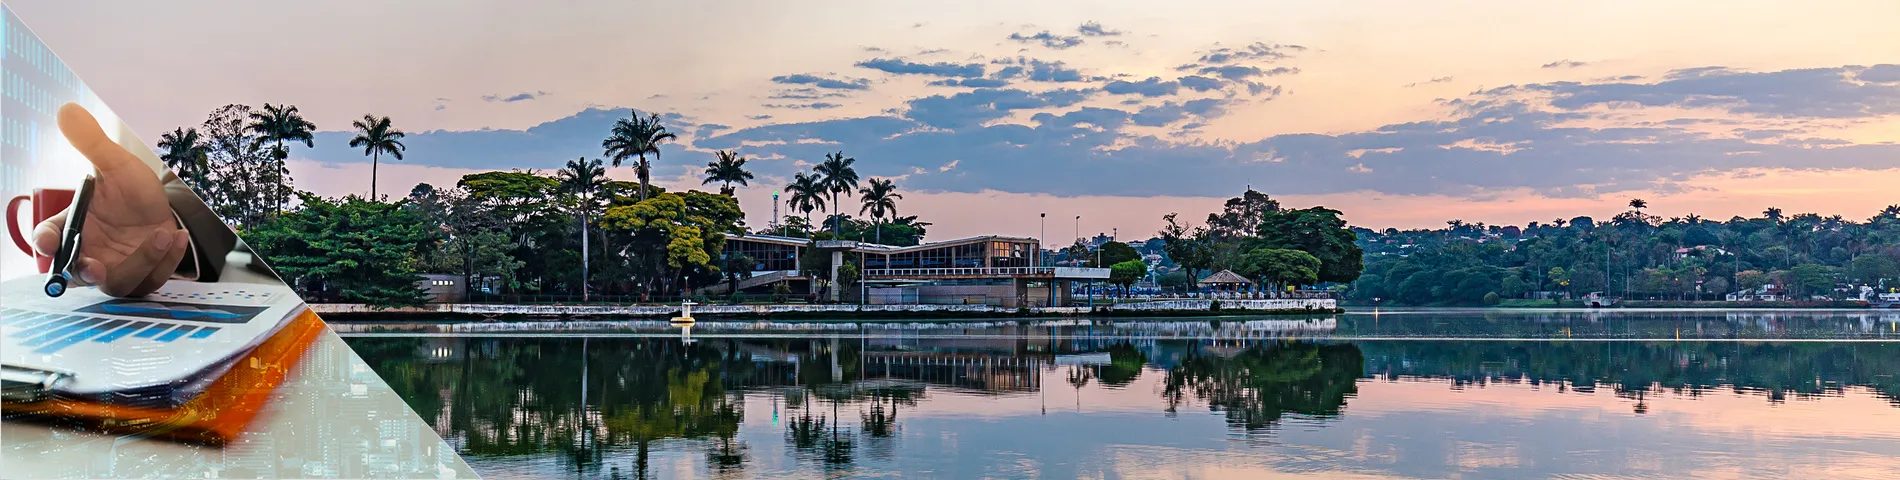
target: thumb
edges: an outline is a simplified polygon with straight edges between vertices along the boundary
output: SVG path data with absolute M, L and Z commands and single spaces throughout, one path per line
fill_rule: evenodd
M 59 129 L 71 145 L 76 149 L 103 175 L 127 170 L 132 167 L 145 168 L 144 162 L 124 149 L 121 145 L 109 138 L 95 117 L 84 108 L 74 103 L 67 103 L 60 108 L 57 119 Z

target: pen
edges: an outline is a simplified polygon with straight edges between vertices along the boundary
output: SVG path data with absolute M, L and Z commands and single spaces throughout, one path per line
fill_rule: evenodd
M 82 229 L 86 219 L 95 178 L 88 174 L 76 194 L 70 210 L 48 280 L 44 288 L 46 294 L 52 297 L 61 296 L 67 289 L 75 273 L 72 269 L 79 255 Z

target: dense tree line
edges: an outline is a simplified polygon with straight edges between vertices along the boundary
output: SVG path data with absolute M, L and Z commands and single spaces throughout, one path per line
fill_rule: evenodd
M 587 299 L 597 295 L 652 297 L 674 295 L 749 274 L 754 260 L 723 252 L 726 236 L 753 233 L 852 239 L 907 245 L 921 243 L 928 222 L 897 214 L 902 195 L 891 179 L 858 177 L 854 159 L 841 152 L 828 154 L 811 175 L 800 173 L 792 186 L 794 208 L 807 216 L 787 216 L 784 225 L 748 230 L 733 185 L 746 186 L 755 178 L 738 152 L 721 150 L 705 168 L 702 184 L 720 184 L 720 193 L 671 192 L 650 183 L 650 172 L 663 143 L 675 139 L 658 115 L 635 113 L 614 123 L 601 144 L 602 158 L 569 160 L 559 171 L 490 171 L 465 175 L 454 186 L 417 185 L 401 198 L 378 193 L 376 166 L 384 159 L 403 160 L 405 134 L 387 117 L 368 115 L 353 123 L 356 133 L 349 143 L 372 161 L 368 196 L 321 197 L 295 189 L 285 164 L 292 145 L 312 146 L 316 125 L 304 119 L 296 106 L 266 104 L 261 110 L 237 104 L 217 108 L 201 126 L 166 133 L 158 144 L 162 159 L 222 217 L 240 231 L 289 284 L 311 301 L 363 303 L 380 306 L 414 305 L 426 301 L 417 282 L 421 273 L 453 274 L 470 293 L 569 295 Z M 611 181 L 606 163 L 632 165 L 639 182 Z M 869 221 L 853 219 L 840 203 L 856 194 Z M 807 219 L 812 210 L 828 210 L 828 231 L 816 232 Z
M 1780 208 L 1767 208 L 1760 217 L 1710 220 L 1694 215 L 1664 219 L 1644 212 L 1646 201 L 1632 200 L 1631 209 L 1601 223 L 1587 216 L 1532 223 L 1522 227 L 1448 221 L 1445 228 L 1400 231 L 1356 229 L 1357 244 L 1368 253 L 1365 275 L 1352 285 L 1349 295 L 1355 299 L 1415 305 L 1496 303 L 1502 299 L 1601 292 L 1626 298 L 1683 300 L 1717 299 L 1730 292 L 1768 290 L 1799 299 L 1855 297 L 1861 285 L 1883 292 L 1900 286 L 1900 205 L 1887 207 L 1863 222 L 1809 213 L 1786 215 Z
M 1361 276 L 1363 252 L 1339 211 L 1320 207 L 1288 209 L 1265 193 L 1249 190 L 1241 196 L 1226 201 L 1222 211 L 1209 214 L 1203 225 L 1195 226 L 1180 220 L 1179 215 L 1172 213 L 1164 217 L 1165 227 L 1157 234 L 1169 259 L 1186 271 L 1188 280 L 1203 278 L 1206 273 L 1229 270 L 1277 290 L 1283 287 L 1353 282 Z

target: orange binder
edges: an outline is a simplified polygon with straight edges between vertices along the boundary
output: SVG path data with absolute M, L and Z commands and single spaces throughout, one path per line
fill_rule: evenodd
M 327 327 L 316 314 L 306 309 L 269 339 L 260 344 L 196 397 L 177 407 L 166 409 L 115 405 L 65 399 L 53 399 L 30 403 L 8 403 L 3 406 L 9 420 L 15 417 L 118 434 L 165 438 L 209 445 L 221 445 L 238 437 L 262 409 L 276 387 L 282 384 L 308 348 Z

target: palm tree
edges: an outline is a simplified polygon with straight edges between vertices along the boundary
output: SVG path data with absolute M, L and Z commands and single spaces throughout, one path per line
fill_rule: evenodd
M 1770 220 L 1771 224 L 1779 224 L 1783 217 L 1783 210 L 1776 207 L 1769 207 L 1763 211 L 1764 217 Z
M 742 186 L 749 186 L 748 181 L 754 178 L 753 174 L 744 168 L 748 160 L 729 150 L 716 151 L 716 161 L 708 163 L 705 172 L 706 177 L 701 185 L 717 182 L 724 183 L 721 190 L 722 194 L 735 195 L 736 191 L 730 185 L 736 183 Z
M 657 114 L 650 114 L 643 119 L 635 110 L 630 118 L 619 119 L 612 128 L 609 137 L 602 141 L 603 153 L 611 159 L 613 167 L 620 167 L 623 161 L 630 159 L 638 159 L 635 168 L 641 187 L 639 194 L 640 201 L 646 201 L 650 180 L 651 163 L 647 157 L 650 153 L 654 160 L 658 160 L 660 153 L 659 144 L 664 141 L 676 139 L 676 135 L 668 131 Z
M 807 225 L 809 225 L 810 213 L 814 210 L 826 208 L 825 196 L 826 190 L 818 175 L 810 175 L 801 172 L 796 174 L 793 180 L 785 189 L 789 196 L 789 205 L 794 209 L 804 213 Z
M 401 140 L 405 136 L 404 132 L 393 127 L 389 116 L 377 117 L 372 114 L 366 114 L 363 119 L 353 122 L 353 126 L 358 130 L 358 134 L 348 143 L 351 148 L 363 148 L 366 156 L 372 156 L 372 182 L 369 201 L 376 201 L 376 180 L 380 154 L 390 154 L 395 160 L 401 160 L 406 147 Z
M 161 136 L 157 146 L 165 151 L 159 156 L 167 167 L 177 173 L 179 177 L 202 196 L 210 195 L 209 168 L 208 160 L 210 148 L 196 129 L 178 128 Z
M 295 105 L 274 105 L 266 103 L 261 111 L 252 111 L 249 116 L 252 123 L 247 128 L 255 134 L 260 142 L 273 142 L 277 145 L 273 153 L 274 163 L 271 176 L 275 178 L 271 200 L 276 202 L 277 210 L 281 211 L 289 195 L 286 179 L 288 174 L 285 164 L 288 156 L 286 142 L 303 142 L 308 149 L 314 147 L 313 133 L 317 127 L 302 117 Z
M 1644 208 L 1648 207 L 1648 202 L 1639 198 L 1632 199 L 1627 203 L 1631 208 L 1639 212 Z
M 876 227 L 876 242 L 881 244 L 881 231 L 882 219 L 887 216 L 895 216 L 897 212 L 896 201 L 903 198 L 891 180 L 887 179 L 871 178 L 868 186 L 858 191 L 862 205 L 860 214 L 868 213 L 872 218 Z
M 826 154 L 825 160 L 814 168 L 824 189 L 831 194 L 831 205 L 838 206 L 842 205 L 838 201 L 838 194 L 843 193 L 848 195 L 859 186 L 859 177 L 853 166 L 855 159 L 846 157 L 840 151 L 833 154 Z M 842 217 L 834 219 L 834 234 L 841 234 Z
M 582 229 L 582 248 L 583 272 L 581 285 L 584 303 L 589 299 L 588 286 L 589 278 L 590 236 L 588 227 L 592 211 L 598 207 L 596 194 L 607 185 L 607 180 L 601 160 L 581 158 L 568 161 L 565 168 L 559 171 L 560 185 L 562 191 L 576 196 Z

